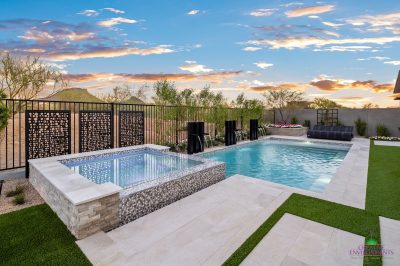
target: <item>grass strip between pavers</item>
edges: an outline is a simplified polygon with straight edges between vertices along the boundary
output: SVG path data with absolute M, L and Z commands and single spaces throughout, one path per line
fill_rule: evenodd
M 225 262 L 224 265 L 239 265 L 250 253 L 280 219 L 286 213 L 288 213 L 329 226 L 336 228 L 362 236 L 367 239 L 372 235 L 380 244 L 380 235 L 379 218 L 378 216 L 363 210 L 335 203 L 311 197 L 298 194 L 293 194 L 251 235 Z M 382 265 L 382 261 L 380 256 L 366 256 L 364 259 L 364 265 Z
M 381 216 L 393 219 L 400 220 L 400 209 L 399 205 L 400 199 L 400 147 L 373 145 L 375 144 L 371 140 L 368 175 L 368 183 L 366 201 L 366 210 Z
M 50 208 L 50 207 L 44 204 L 5 214 L 0 215 L 0 265 L 91 265 L 88 260 L 75 243 L 76 239 L 68 230 L 62 222 Z

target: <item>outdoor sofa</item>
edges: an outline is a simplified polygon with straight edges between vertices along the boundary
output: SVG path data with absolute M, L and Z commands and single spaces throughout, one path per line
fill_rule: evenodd
M 325 139 L 350 141 L 353 137 L 353 126 L 333 126 L 315 125 L 313 129 L 308 130 L 307 135 L 308 138 Z

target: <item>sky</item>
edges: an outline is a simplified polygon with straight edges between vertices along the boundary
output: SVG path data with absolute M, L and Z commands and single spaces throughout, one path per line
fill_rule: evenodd
M 381 107 L 398 106 L 393 99 L 393 88 L 400 66 L 400 2 L 393 0 L 294 1 L 224 0 L 179 1 L 93 0 L 80 1 L 76 0 L 2 0 L 0 4 L 0 51 L 5 51 L 18 55 L 35 55 L 66 74 L 70 86 L 86 88 L 94 94 L 106 94 L 114 85 L 127 84 L 137 88 L 145 84 L 151 86 L 156 80 L 167 79 L 173 81 L 179 89 L 189 88 L 200 89 L 208 85 L 213 91 L 222 91 L 226 98 L 231 99 L 244 92 L 247 97 L 262 99 L 263 93 L 280 87 L 303 91 L 309 100 L 318 97 L 325 97 L 350 107 L 360 107 L 367 103 L 377 104 Z

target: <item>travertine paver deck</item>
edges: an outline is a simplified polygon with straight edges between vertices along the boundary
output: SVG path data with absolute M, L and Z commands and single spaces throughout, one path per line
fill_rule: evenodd
M 243 262 L 242 265 L 256 266 L 263 265 L 273 266 L 278 265 L 322 265 L 326 266 L 337 265 L 363 265 L 363 257 L 350 255 L 350 250 L 357 250 L 364 242 L 364 237 L 360 236 L 318 223 L 286 213 L 256 247 Z
M 387 253 L 383 258 L 383 266 L 396 266 L 400 265 L 400 221 L 395 220 L 382 217 L 379 217 L 380 222 L 381 240 L 384 251 Z
M 93 264 L 99 265 L 219 265 L 225 261 L 261 223 L 265 221 L 289 196 L 292 192 L 296 192 L 364 209 L 367 179 L 369 139 L 353 139 L 351 149 L 324 193 L 315 193 L 239 175 L 234 176 L 135 221 L 110 232 L 97 234 L 77 242 L 80 247 Z M 355 249 L 363 242 L 363 238 L 355 235 L 309 221 L 305 221 L 304 226 L 295 231 L 289 229 L 285 231 L 298 236 L 290 243 L 291 250 L 281 251 L 274 246 L 268 256 L 259 253 L 260 259 L 273 259 L 286 253 L 281 262 L 285 265 L 300 265 L 315 264 L 316 258 L 325 258 L 327 265 L 344 265 L 348 262 L 361 266 L 363 259 L 346 260 L 349 256 L 341 258 L 338 254 L 349 254 L 350 248 Z M 277 234 L 269 233 L 264 239 L 288 248 L 289 243 Z M 297 239 L 302 239 L 306 244 L 296 245 Z M 283 138 L 304 139 L 303 137 L 293 137 L 279 136 Z
M 99 233 L 77 242 L 79 246 L 94 265 L 221 265 L 265 219 L 271 215 L 281 203 L 286 200 L 290 193 L 273 187 L 261 180 L 240 176 L 234 176 L 163 208 L 108 233 Z
M 375 145 L 386 146 L 393 146 L 400 147 L 400 141 L 376 141 L 375 139 L 374 143 Z

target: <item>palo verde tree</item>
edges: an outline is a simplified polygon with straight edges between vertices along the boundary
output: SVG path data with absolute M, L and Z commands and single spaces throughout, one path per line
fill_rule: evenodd
M 133 88 L 127 84 L 122 84 L 124 85 L 116 86 L 113 88 L 111 93 L 102 96 L 101 99 L 106 102 L 111 103 L 141 103 L 145 102 L 146 98 L 145 91 L 147 87 L 146 86 L 142 86 L 138 88 L 137 89 Z
M 303 101 L 304 97 L 303 92 L 295 91 L 295 90 L 280 88 L 282 89 L 272 90 L 263 94 L 265 101 L 267 107 L 277 111 L 280 117 L 280 121 L 283 123 L 288 123 L 288 120 L 292 113 L 297 107 L 296 103 Z
M 24 57 L 14 56 L 9 53 L 4 53 L 0 55 L 0 91 L 4 92 L 7 98 L 28 100 L 33 99 L 36 97 L 50 85 L 53 92 L 57 91 L 58 89 L 63 88 L 66 84 L 60 71 L 55 69 L 41 60 L 37 57 L 32 57 L 28 56 Z
M 235 109 L 236 116 L 239 120 L 242 128 L 247 128 L 250 122 L 250 119 L 262 119 L 263 109 L 264 109 L 262 101 L 254 99 L 247 99 L 244 95 L 244 93 L 240 93 L 237 97 L 235 101 L 232 101 L 232 105 Z
M 311 108 L 316 109 L 326 109 L 339 108 L 343 108 L 343 106 L 339 104 L 332 100 L 322 97 L 316 97 L 312 103 L 310 105 Z

